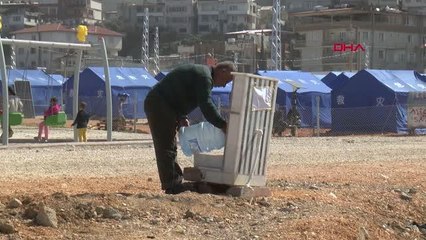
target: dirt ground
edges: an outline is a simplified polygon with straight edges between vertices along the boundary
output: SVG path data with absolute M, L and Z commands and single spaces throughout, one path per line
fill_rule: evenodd
M 0 240 L 7 239 L 325 239 L 354 239 L 358 240 L 371 239 L 426 239 L 426 159 L 424 155 L 418 155 L 414 152 L 410 158 L 401 160 L 340 162 L 336 163 L 296 164 L 278 165 L 268 168 L 268 186 L 272 192 L 272 196 L 264 198 L 235 198 L 228 196 L 187 192 L 177 195 L 166 195 L 159 190 L 159 180 L 156 170 L 139 175 L 83 177 L 74 176 L 0 179 Z M 40 202 L 56 211 L 58 227 L 44 227 L 36 224 L 35 217 L 40 208 Z M 19 199 L 23 204 L 16 207 L 8 206 L 14 198 Z M 8 234 L 1 232 L 5 224 L 14 230 Z M 352 140 L 343 139 L 350 144 Z
M 426 239 L 426 229 L 415 226 L 426 223 L 426 176 L 425 162 L 394 162 L 385 164 L 357 164 L 303 167 L 297 166 L 284 169 L 271 171 L 268 185 L 272 191 L 272 197 L 255 199 L 241 199 L 218 195 L 202 194 L 187 192 L 174 196 L 165 195 L 159 192 L 158 180 L 153 177 L 134 176 L 111 178 L 69 178 L 43 179 L 27 181 L 0 181 L 0 202 L 5 204 L 13 198 L 21 199 L 25 204 L 17 209 L 0 208 L 0 219 L 7 220 L 14 224 L 17 233 L 9 235 L 0 235 L 0 239 Z M 25 213 L 41 201 L 57 211 L 59 228 L 37 227 Z M 97 207 L 114 207 L 122 216 L 116 219 L 106 218 L 97 212 Z

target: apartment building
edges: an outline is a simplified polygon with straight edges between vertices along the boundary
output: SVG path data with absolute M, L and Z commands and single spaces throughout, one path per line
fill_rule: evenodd
M 197 8 L 198 14 L 198 33 L 209 33 L 216 32 L 223 33 L 240 30 L 255 29 L 258 18 L 258 6 L 254 0 L 198 0 L 198 4 Z
M 305 1 L 297 0 L 286 0 L 285 2 L 281 0 L 282 6 L 285 3 L 286 10 L 289 12 L 299 12 L 315 10 L 323 10 L 327 8 L 335 8 L 354 7 L 362 9 L 367 9 L 373 7 L 377 7 L 381 8 L 387 6 L 393 8 L 398 8 L 400 0 L 303 0 Z M 402 0 L 405 1 L 424 1 L 422 0 Z
M 120 18 L 126 23 L 131 26 L 135 26 L 138 28 L 142 28 L 145 16 L 145 9 L 148 8 L 149 14 L 148 13 L 149 18 L 149 22 L 150 26 L 166 27 L 165 6 L 165 0 L 145 0 L 138 3 L 122 3 L 119 7 Z
M 75 65 L 75 53 L 73 50 L 49 48 L 40 48 L 18 47 L 15 49 L 16 55 L 16 63 L 18 68 L 27 68 L 42 67 L 46 68 L 48 72 L 63 72 L 65 71 L 72 72 Z M 52 41 L 53 38 L 55 42 L 78 43 L 75 30 L 65 25 L 56 23 L 58 24 L 49 24 L 39 25 L 35 27 L 22 29 L 11 33 L 17 38 L 15 39 L 45 41 Z M 118 52 L 122 49 L 122 34 L 110 30 L 105 28 L 94 26 L 88 26 L 88 31 L 87 42 L 92 43 L 98 43 L 102 36 L 105 40 L 108 54 L 110 57 L 114 57 L 118 56 Z M 98 52 L 95 50 L 87 54 L 94 57 L 100 56 Z
M 22 28 L 35 26 L 39 20 L 41 14 L 36 7 L 31 4 L 23 2 L 0 2 L 0 14 L 2 17 L 2 35 L 8 35 L 8 33 Z
M 364 10 L 348 8 L 344 9 L 335 9 L 294 13 L 289 14 L 292 29 L 300 35 L 295 43 L 295 49 L 300 51 L 300 59 L 294 59 L 300 68 L 307 71 L 351 71 L 365 68 L 380 69 L 415 69 L 423 72 L 424 60 L 424 45 L 426 16 L 397 11 L 390 11 Z
M 166 25 L 169 29 L 174 30 L 179 33 L 183 33 L 187 34 L 196 33 L 197 19 L 196 4 L 197 0 L 169 0 L 165 2 L 165 7 Z
M 426 0 L 400 0 L 402 1 L 401 6 L 402 6 L 402 10 L 423 14 L 425 14 L 426 16 Z
M 58 14 L 58 18 L 63 21 L 63 23 L 73 26 L 81 23 L 85 23 L 91 25 L 102 22 L 103 18 L 102 17 L 102 3 L 98 0 L 59 0 L 58 5 L 58 10 L 61 14 Z

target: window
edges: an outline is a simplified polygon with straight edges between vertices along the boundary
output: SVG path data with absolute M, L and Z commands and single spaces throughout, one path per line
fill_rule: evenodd
M 209 27 L 209 25 L 200 25 L 199 27 L 199 31 L 204 32 L 206 32 L 210 30 Z
M 238 10 L 238 6 L 234 5 L 231 5 L 229 8 L 230 11 L 237 11 Z
M 379 49 L 378 54 L 379 59 L 383 60 L 384 58 L 384 50 L 380 50 Z
M 364 41 L 368 41 L 368 32 L 363 32 L 362 37 L 362 38 Z
M 410 53 L 409 56 L 409 61 L 411 62 L 415 62 L 415 53 Z
M 33 35 L 31 36 L 32 40 L 36 40 L 36 35 Z
M 379 39 L 380 41 L 384 41 L 384 33 L 379 33 Z
M 231 16 L 231 21 L 233 22 L 237 22 L 238 21 L 238 17 L 236 16 Z
M 25 52 L 24 48 L 19 48 L 18 51 L 18 53 L 22 55 L 23 53 L 24 55 L 24 50 Z
M 201 18 L 201 22 L 208 22 L 208 20 L 209 20 L 207 15 L 202 15 Z
M 412 36 L 410 35 L 408 35 L 408 42 L 411 43 L 412 41 Z
M 346 39 L 346 32 L 340 32 L 339 37 L 341 38 L 338 40 L 345 41 Z
M 20 22 L 21 20 L 21 16 L 14 16 L 13 19 L 14 22 Z
M 36 52 L 36 48 L 31 48 L 30 51 L 31 54 L 35 54 Z

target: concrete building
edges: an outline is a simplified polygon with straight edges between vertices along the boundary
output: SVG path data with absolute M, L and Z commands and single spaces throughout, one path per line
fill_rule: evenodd
M 381 8 L 387 6 L 393 8 L 398 8 L 400 0 L 306 0 L 302 1 L 298 0 L 286 0 L 285 3 L 286 10 L 289 12 L 298 12 L 316 10 L 322 10 L 335 8 L 354 7 L 361 9 L 368 9 L 372 7 L 377 7 Z M 419 1 L 417 0 L 403 0 L 406 1 Z M 280 2 L 284 5 L 283 1 Z
M 234 31 L 251 29 L 255 29 L 258 17 L 258 6 L 254 0 L 198 0 L 198 4 L 197 8 L 198 14 L 198 33 L 210 33 L 214 32 L 223 33 Z
M 16 62 L 18 68 L 32 68 L 41 67 L 46 68 L 48 72 L 56 72 L 61 73 L 68 72 L 72 72 L 75 65 L 75 53 L 73 50 L 45 48 L 16 47 Z M 16 39 L 46 41 L 51 41 L 73 43 L 78 43 L 75 29 L 73 29 L 61 24 L 45 24 L 12 32 Z M 106 42 L 108 54 L 111 57 L 116 57 L 121 49 L 122 47 L 122 34 L 103 28 L 95 26 L 88 26 L 89 33 L 86 41 L 90 43 L 98 43 L 100 38 L 103 37 Z M 97 56 L 101 57 L 96 49 L 92 51 L 85 53 L 92 57 Z
M 8 35 L 8 33 L 22 28 L 36 26 L 41 14 L 36 7 L 31 4 L 23 2 L 24 3 L 18 2 L 17 3 L 11 2 L 0 2 L 0 14 L 2 18 L 2 36 Z
M 149 12 L 149 22 L 150 26 L 166 27 L 165 8 L 165 0 L 146 0 L 138 3 L 124 3 L 119 6 L 119 12 L 121 20 L 126 23 L 130 26 L 135 26 L 139 29 L 142 28 L 145 15 L 145 8 L 148 8 Z
M 426 16 L 426 1 L 422 0 L 402 0 L 402 10 L 403 10 L 416 13 L 425 14 Z
M 58 5 L 59 3 L 59 10 L 58 18 L 64 23 L 72 26 L 77 25 L 81 23 L 85 23 L 91 25 L 99 23 L 103 21 L 102 12 L 102 3 L 98 0 L 59 0 Z
M 424 45 L 426 16 L 403 12 L 389 11 L 363 10 L 348 8 L 344 9 L 335 9 L 294 13 L 289 14 L 291 25 L 294 31 L 298 33 L 298 38 L 295 43 L 295 49 L 300 51 L 300 59 L 295 59 L 302 70 L 309 71 L 353 71 L 365 68 L 378 69 L 415 69 L 423 72 L 424 66 Z
M 42 14 L 41 18 L 43 22 L 54 22 L 58 20 L 59 16 L 59 0 L 39 0 L 35 3 L 34 4 L 38 6 L 39 9 Z
M 165 7 L 166 25 L 169 30 L 174 30 L 178 33 L 190 34 L 195 33 L 197 28 L 197 23 L 196 0 L 169 0 L 165 2 Z

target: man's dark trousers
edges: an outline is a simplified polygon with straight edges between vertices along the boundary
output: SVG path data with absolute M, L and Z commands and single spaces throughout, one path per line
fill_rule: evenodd
M 183 174 L 181 169 L 176 160 L 177 155 L 176 134 L 178 125 L 177 120 L 177 114 L 161 96 L 161 95 L 154 90 L 149 93 L 144 102 L 144 108 L 148 121 L 154 144 L 155 151 L 158 170 L 161 183 L 163 190 L 169 189 L 181 183 Z

